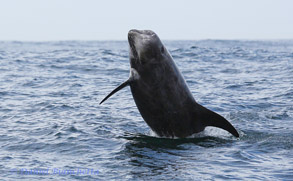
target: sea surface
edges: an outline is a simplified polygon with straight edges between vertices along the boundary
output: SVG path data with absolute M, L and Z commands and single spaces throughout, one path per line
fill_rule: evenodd
M 49 42 L 0 42 L 0 180 L 155 180 L 293 180 L 293 40 L 255 41 L 202 40 L 200 41 L 163 41 L 186 80 L 197 102 L 206 107 L 222 115 L 232 123 L 240 133 L 240 138 L 236 138 L 223 130 L 209 127 L 203 132 L 184 139 L 159 138 L 150 129 L 142 118 L 134 102 L 129 88 L 121 90 L 101 105 L 98 104 L 108 93 L 129 77 L 128 41 L 71 41 Z

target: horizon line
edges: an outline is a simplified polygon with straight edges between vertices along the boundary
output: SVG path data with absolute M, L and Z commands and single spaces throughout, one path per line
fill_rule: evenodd
M 257 39 L 249 38 L 237 38 L 233 39 L 227 38 L 228 39 L 220 38 L 203 38 L 201 39 L 160 39 L 163 41 L 206 41 L 210 40 L 217 41 L 288 41 L 293 40 L 293 38 L 261 38 Z M 0 42 L 64 42 L 83 41 L 113 41 L 111 42 L 118 41 L 128 41 L 126 37 L 125 39 L 63 39 L 57 40 L 59 39 L 53 40 L 0 40 Z

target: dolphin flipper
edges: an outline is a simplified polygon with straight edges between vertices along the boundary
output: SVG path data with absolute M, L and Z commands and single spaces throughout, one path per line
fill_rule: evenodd
M 126 81 L 120 85 L 116 88 L 102 100 L 100 103 L 101 104 L 114 94 L 125 87 L 129 85 L 130 85 L 130 80 L 128 80 Z

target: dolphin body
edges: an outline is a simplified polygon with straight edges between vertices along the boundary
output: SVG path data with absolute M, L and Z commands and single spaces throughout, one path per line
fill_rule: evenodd
M 176 137 L 183 138 L 202 131 L 208 126 L 212 126 L 224 129 L 236 137 L 239 137 L 237 130 L 224 118 L 218 114 L 198 104 L 193 97 L 183 77 L 177 67 L 171 56 L 157 35 L 152 30 L 130 30 L 128 34 L 130 63 L 131 66 L 129 79 L 116 88 L 99 103 L 101 104 L 116 92 L 127 86 L 130 86 L 134 100 L 143 118 L 151 129 L 159 136 L 170 137 Z

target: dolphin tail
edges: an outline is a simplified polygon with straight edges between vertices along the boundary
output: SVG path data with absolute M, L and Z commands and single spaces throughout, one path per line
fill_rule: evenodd
M 126 81 L 120 85 L 116 88 L 103 99 L 100 103 L 101 104 L 114 94 L 125 87 L 131 84 L 129 83 L 132 81 L 128 80 Z
M 238 137 L 239 137 L 239 133 L 237 131 L 232 125 L 232 124 L 225 119 L 225 118 L 218 114 L 208 109 L 204 108 L 203 112 L 204 116 L 204 120 L 206 124 L 204 125 L 208 126 L 212 126 L 224 129 L 225 130 L 232 134 L 233 136 Z

